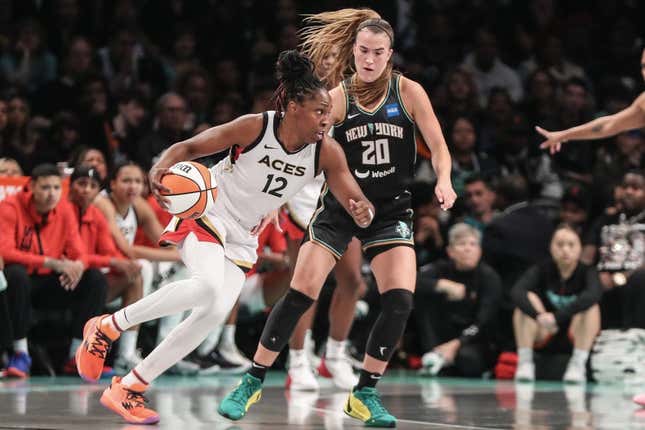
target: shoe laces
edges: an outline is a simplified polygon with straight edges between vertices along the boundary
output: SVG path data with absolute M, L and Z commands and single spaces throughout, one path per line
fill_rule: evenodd
M 380 393 L 376 390 L 371 390 L 367 392 L 363 391 L 362 393 L 363 395 L 362 401 L 368 408 L 373 416 L 385 415 L 389 413 L 383 405 L 381 401 Z
M 233 391 L 230 395 L 230 399 L 235 402 L 244 405 L 253 394 L 255 391 L 250 383 L 247 383 L 243 380 Z
M 106 355 L 110 348 L 112 343 L 111 339 L 98 328 L 90 344 L 88 351 L 91 354 L 103 359 L 105 359 Z
M 135 391 L 125 388 L 126 396 L 126 401 L 130 406 L 132 408 L 144 408 L 145 404 L 149 402 L 142 392 Z

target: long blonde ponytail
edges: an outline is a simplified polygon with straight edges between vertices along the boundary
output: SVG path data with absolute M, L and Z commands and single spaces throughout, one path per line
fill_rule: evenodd
M 302 52 L 310 58 L 316 67 L 320 67 L 325 57 L 334 48 L 338 49 L 337 61 L 322 79 L 330 86 L 336 86 L 348 75 L 354 72 L 354 64 L 352 51 L 357 32 L 364 27 L 376 33 L 384 31 L 393 42 L 393 32 L 389 23 L 381 18 L 378 13 L 370 9 L 342 9 L 337 11 L 325 12 L 313 15 L 309 15 L 304 19 L 306 26 L 300 32 Z M 381 98 L 391 78 L 392 66 L 391 61 L 384 72 L 375 82 L 369 83 L 362 82 L 354 75 L 349 88 L 350 95 L 354 97 L 360 104 L 369 106 Z

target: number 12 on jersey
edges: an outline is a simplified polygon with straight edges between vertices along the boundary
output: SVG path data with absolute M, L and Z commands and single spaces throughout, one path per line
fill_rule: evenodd
M 267 175 L 267 180 L 262 192 L 267 193 L 280 198 L 284 196 L 281 192 L 288 184 L 287 179 L 283 177 L 276 177 L 272 174 Z
M 364 149 L 362 156 L 362 161 L 364 165 L 377 165 L 390 163 L 389 143 L 387 139 L 377 139 L 373 141 L 361 141 Z

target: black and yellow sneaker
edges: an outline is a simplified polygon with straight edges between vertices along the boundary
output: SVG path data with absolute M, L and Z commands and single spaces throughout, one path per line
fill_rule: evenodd
M 364 422 L 367 427 L 379 427 L 392 428 L 396 427 L 396 418 L 389 413 L 382 404 L 379 393 L 376 388 L 368 387 L 364 387 L 359 390 L 355 390 L 351 392 L 345 405 L 344 412 L 348 415 Z
M 218 413 L 223 416 L 232 420 L 239 420 L 244 416 L 252 404 L 260 400 L 262 388 L 262 381 L 246 373 L 236 388 L 228 394 L 220 403 L 218 409 Z

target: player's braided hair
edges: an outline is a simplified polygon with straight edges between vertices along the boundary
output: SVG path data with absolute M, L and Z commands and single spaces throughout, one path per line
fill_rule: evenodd
M 325 12 L 313 15 L 309 15 L 304 19 L 307 26 L 300 31 L 302 52 L 310 58 L 315 65 L 320 65 L 325 57 L 335 46 L 339 51 L 337 61 L 331 69 L 322 79 L 335 86 L 348 75 L 354 72 L 354 65 L 352 49 L 358 32 L 364 29 L 377 33 L 385 33 L 390 40 L 392 47 L 394 40 L 394 33 L 391 25 L 372 9 L 353 9 L 349 8 L 330 12 Z M 392 64 L 391 59 L 384 72 L 375 82 L 369 83 L 362 82 L 353 74 L 349 89 L 349 93 L 362 105 L 371 105 L 380 99 L 385 91 L 392 75 Z
M 316 91 L 325 88 L 324 84 L 320 79 L 315 76 L 314 71 L 313 64 L 309 58 L 303 54 L 295 50 L 288 50 L 280 53 L 276 66 L 279 85 L 273 95 L 272 100 L 275 106 L 276 112 L 284 112 L 289 101 L 293 100 L 301 103 L 306 97 L 310 97 Z

